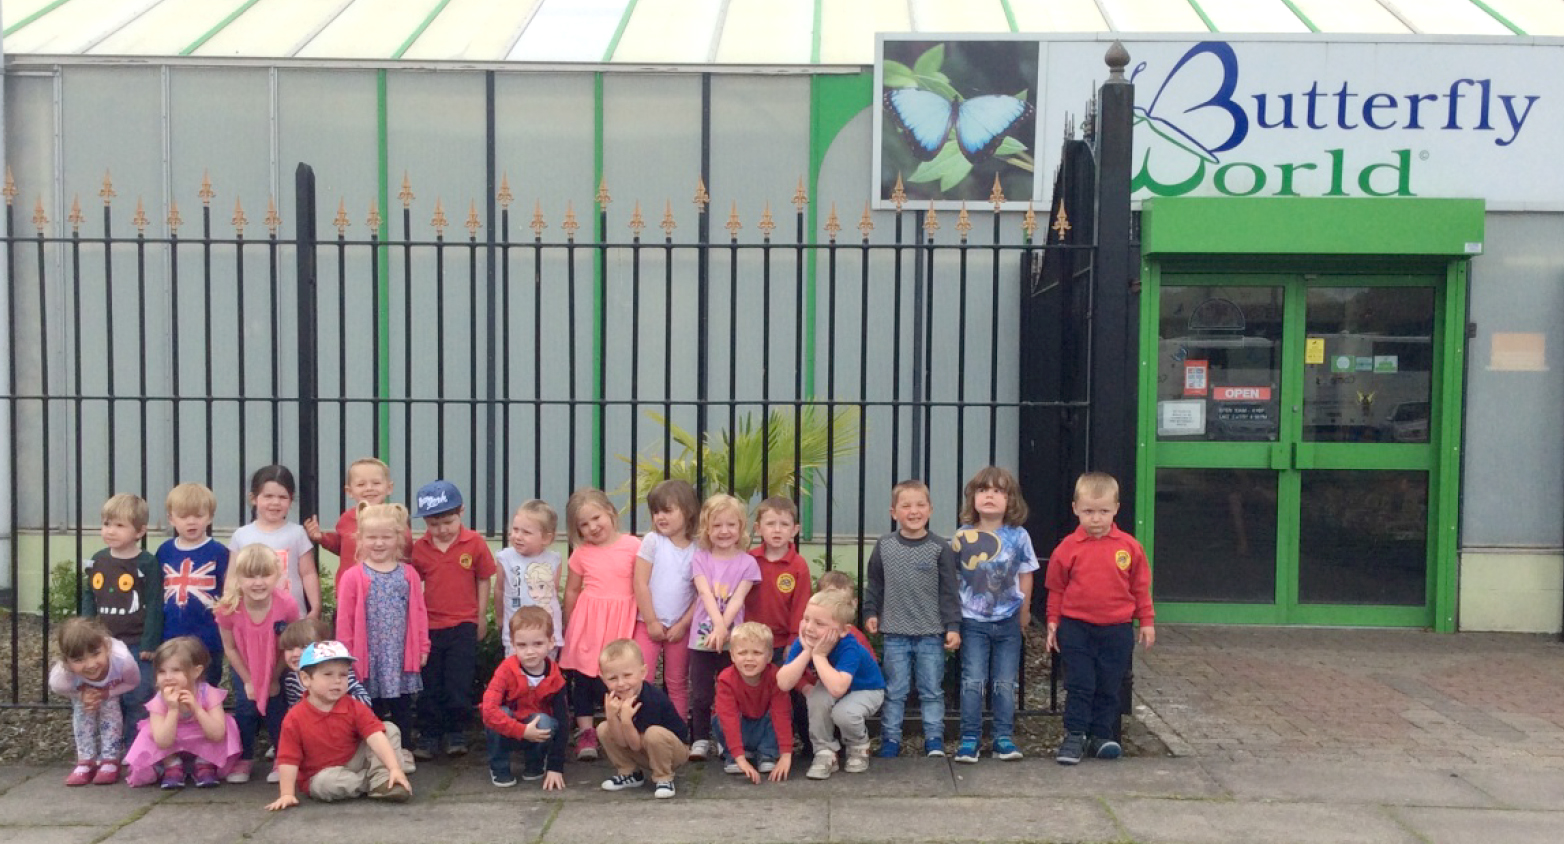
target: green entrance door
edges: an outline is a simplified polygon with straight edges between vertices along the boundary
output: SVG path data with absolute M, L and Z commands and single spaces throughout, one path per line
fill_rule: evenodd
M 1445 274 L 1210 274 L 1163 271 L 1158 286 L 1155 373 L 1154 497 L 1149 518 L 1154 538 L 1155 587 L 1160 619 L 1172 621 L 1432 626 L 1439 544 L 1432 505 L 1439 499 L 1441 405 L 1444 386 Z

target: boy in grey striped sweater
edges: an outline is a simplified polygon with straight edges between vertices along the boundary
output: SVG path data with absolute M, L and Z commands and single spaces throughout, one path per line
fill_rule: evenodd
M 905 703 L 914 678 L 921 703 L 925 753 L 932 757 L 943 757 L 944 698 L 942 684 L 946 652 L 960 648 L 961 612 L 956 554 L 947 540 L 927 531 L 933 505 L 926 484 L 909 479 L 893 487 L 891 515 L 899 528 L 879 539 L 870 559 L 863 603 L 866 632 L 883 634 L 883 664 L 887 687 L 883 710 L 880 758 L 895 758 L 900 752 Z

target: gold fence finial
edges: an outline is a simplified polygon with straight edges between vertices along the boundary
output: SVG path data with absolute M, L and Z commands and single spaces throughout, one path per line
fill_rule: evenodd
M 99 195 L 106 206 L 110 205 L 112 200 L 117 194 L 113 188 L 110 172 L 106 170 Z
M 1027 237 L 1028 241 L 1032 240 L 1038 225 L 1032 201 L 1028 201 L 1027 210 L 1024 216 L 1022 227 Z
M 541 210 L 541 202 L 539 199 L 535 205 L 535 211 L 532 219 L 529 225 L 534 232 L 535 238 L 541 238 L 542 233 L 548 226 Z
M 271 235 L 275 237 L 281 224 L 281 219 L 278 213 L 274 196 L 268 196 L 268 211 L 266 216 L 263 221 Z
M 79 195 L 73 195 L 71 210 L 67 218 L 72 225 L 73 233 L 79 232 L 80 227 L 85 219 L 80 207 Z
M 345 205 L 345 198 L 339 197 L 339 207 L 333 223 L 338 229 L 339 237 L 344 237 L 346 228 L 350 225 L 350 221 L 346 212 Z
M 437 238 L 443 238 L 445 228 L 448 226 L 448 221 L 444 213 L 441 198 L 437 196 L 436 204 L 433 215 L 430 221 L 431 226 L 436 230 Z
M 573 241 L 577 230 L 579 229 L 579 224 L 573 210 L 573 203 L 567 200 L 567 210 L 563 221 L 560 227 L 567 233 L 567 239 Z
M 927 235 L 931 240 L 940 226 L 937 219 L 937 213 L 934 205 L 934 201 L 930 199 L 928 213 L 924 223 L 924 228 Z
M 802 214 L 809 200 L 805 185 L 804 177 L 800 176 L 792 202 L 797 209 L 797 213 Z
M 999 175 L 996 173 L 994 178 L 993 187 L 989 196 L 989 201 L 993 206 L 994 212 L 998 215 L 1006 199 L 1001 186 Z
M 138 231 L 138 236 L 143 236 L 145 233 L 145 228 L 150 222 L 145 212 L 143 199 L 138 196 L 136 210 L 131 221 Z
M 17 194 L 17 190 L 11 168 L 8 164 L 5 169 L 4 186 L 0 190 L 0 195 L 3 195 L 6 206 L 14 205 L 14 199 Z
M 474 200 L 470 202 L 469 214 L 463 225 L 469 230 L 470 238 L 476 238 L 476 234 L 482 225 L 476 209 L 476 204 Z
M 769 204 L 769 200 L 767 200 L 764 205 L 761 219 L 757 226 L 762 232 L 765 239 L 769 240 L 776 227 Z
M 703 177 L 698 176 L 698 182 L 696 191 L 692 201 L 697 207 L 698 213 L 705 213 L 708 205 L 710 201 L 710 197 L 705 186 Z
M 743 227 L 737 212 L 737 204 L 735 200 L 732 205 L 729 219 L 724 226 L 730 233 L 730 239 L 736 240 L 739 232 Z
M 833 201 L 831 205 L 829 214 L 824 229 L 833 243 L 836 239 L 842 227 L 839 220 L 835 202 Z
M 867 200 L 865 203 L 863 214 L 858 224 L 858 227 L 864 240 L 868 240 L 875 227 L 872 220 L 870 204 Z
M 972 228 L 972 226 L 966 206 L 965 201 L 961 201 L 956 228 L 962 240 L 965 241 Z
M 243 238 L 244 229 L 248 222 L 241 205 L 240 201 L 236 196 L 235 209 L 234 214 L 231 221 L 235 228 L 238 238 Z
M 404 177 L 401 188 L 398 194 L 398 198 L 402 202 L 404 209 L 409 208 L 411 203 L 415 197 L 410 184 L 410 178 L 408 172 L 404 169 Z
M 636 239 L 639 239 L 646 225 L 643 218 L 639 199 L 634 202 L 631 218 L 628 225 Z
M 50 221 L 45 212 L 41 194 L 37 198 L 34 212 L 32 216 L 31 220 L 41 236 Z
M 1072 227 L 1068 219 L 1063 198 L 1061 197 L 1058 204 L 1055 218 L 1050 227 L 1056 234 L 1061 241 L 1068 234 Z
M 502 180 L 500 188 L 496 195 L 496 198 L 503 209 L 507 210 L 514 198 L 508 183 L 508 173 L 502 173 Z
M 671 200 L 666 200 L 665 213 L 659 226 L 664 230 L 666 238 L 671 239 L 674 231 L 677 227 L 677 225 L 672 211 Z
M 379 213 L 377 201 L 372 198 L 369 204 L 369 211 L 366 223 L 371 232 L 371 237 L 378 237 L 382 222 L 381 214 Z
M 600 211 L 604 210 L 611 204 L 612 200 L 606 185 L 606 176 L 601 178 L 596 195 L 594 197 Z
M 170 229 L 171 235 L 177 236 L 178 230 L 183 222 L 178 210 L 177 201 L 171 199 L 170 204 L 170 211 L 167 219 L 167 223 Z
M 902 211 L 903 207 L 907 201 L 908 197 L 905 191 L 902 176 L 899 172 L 890 197 L 892 203 L 898 213 Z
M 198 192 L 198 196 L 202 201 L 203 205 L 209 206 L 215 195 L 209 175 L 209 171 L 203 170 L 201 186 Z

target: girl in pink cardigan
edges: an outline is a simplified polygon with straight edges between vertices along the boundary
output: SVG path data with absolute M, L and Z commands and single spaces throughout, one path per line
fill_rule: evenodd
M 422 689 L 421 669 L 431 650 L 423 585 L 415 569 L 403 562 L 408 550 L 404 545 L 409 523 L 407 510 L 399 504 L 366 505 L 358 514 L 357 553 L 360 564 L 345 571 L 338 586 L 337 637 L 357 660 L 355 666 L 373 701 L 375 711 L 395 723 L 402 733 L 403 748 L 412 749 L 414 695 Z

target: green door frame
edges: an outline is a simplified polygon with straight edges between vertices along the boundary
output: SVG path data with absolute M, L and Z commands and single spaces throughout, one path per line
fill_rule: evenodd
M 1155 436 L 1157 327 L 1163 273 L 1290 273 L 1433 275 L 1444 279 L 1436 294 L 1438 317 L 1436 348 L 1437 383 L 1433 384 L 1430 473 L 1430 602 L 1426 608 L 1315 606 L 1295 608 L 1287 618 L 1298 623 L 1427 626 L 1448 633 L 1456 627 L 1460 447 L 1466 336 L 1467 261 L 1482 250 L 1484 203 L 1480 200 L 1407 199 L 1181 198 L 1147 199 L 1142 210 L 1142 290 L 1138 473 L 1135 529 L 1155 563 L 1154 509 L 1156 468 L 1178 460 L 1178 444 L 1159 444 Z M 1160 617 L 1228 623 L 1276 623 L 1285 607 L 1278 605 L 1182 604 L 1159 608 Z M 1315 467 L 1328 469 L 1329 450 L 1314 445 Z M 1302 303 L 1293 306 L 1294 335 L 1301 344 Z M 1279 524 L 1284 541 L 1297 541 Z

